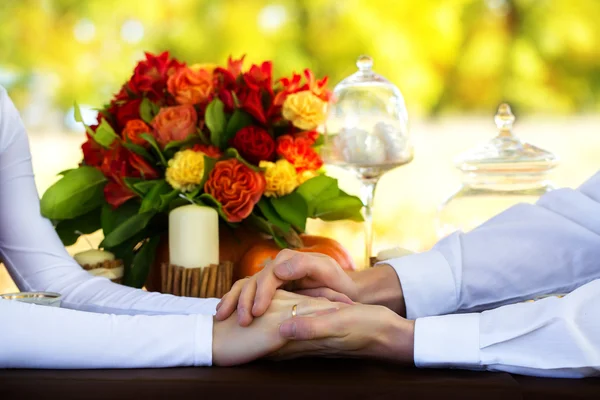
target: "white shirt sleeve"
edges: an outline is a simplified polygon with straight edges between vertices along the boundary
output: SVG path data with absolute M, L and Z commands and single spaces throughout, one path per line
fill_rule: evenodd
M 12 329 L 0 329 L 0 367 L 9 365 L 63 367 L 143 367 L 187 365 L 210 365 L 212 358 L 212 319 L 218 299 L 193 299 L 147 292 L 115 284 L 106 278 L 94 277 L 85 271 L 69 256 L 49 221 L 41 217 L 38 194 L 34 182 L 27 136 L 17 111 L 4 90 L 0 86 L 0 256 L 19 288 L 25 291 L 48 291 L 60 293 L 63 297 L 62 307 L 78 310 L 114 314 L 141 314 L 158 315 L 154 317 L 102 315 L 43 307 L 26 306 L 8 301 L 0 301 L 0 311 L 3 323 Z M 47 347 L 35 360 L 14 358 L 40 346 L 38 334 L 50 331 L 54 330 L 43 343 Z M 104 350 L 106 355 L 115 357 L 96 360 L 90 356 Z M 111 343 L 113 351 L 102 349 L 98 344 Z M 143 350 L 144 356 L 138 352 L 141 342 L 149 346 Z M 159 314 L 182 314 L 178 316 L 168 316 Z M 30 330 L 31 334 L 25 334 L 23 330 Z M 206 314 L 189 316 L 183 314 Z
M 415 363 L 420 366 L 450 366 L 500 370 L 545 376 L 579 376 L 600 373 L 600 367 L 600 263 L 600 172 L 576 190 L 562 189 L 545 194 L 535 205 L 520 204 L 509 209 L 468 233 L 456 233 L 439 242 L 431 251 L 388 261 L 397 271 L 404 293 L 408 318 L 417 319 L 415 334 Z M 472 313 L 534 298 L 542 295 L 572 293 L 563 299 L 547 299 L 532 303 L 521 303 L 478 314 Z M 451 313 L 468 314 L 433 317 Z

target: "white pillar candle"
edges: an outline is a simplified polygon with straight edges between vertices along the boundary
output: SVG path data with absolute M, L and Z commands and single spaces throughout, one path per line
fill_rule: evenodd
M 219 246 L 218 223 L 218 215 L 215 209 L 207 207 L 190 204 L 185 206 L 179 207 L 170 212 L 169 217 L 169 241 L 170 263 L 179 266 L 186 268 L 200 268 L 219 263 Z
M 105 261 L 111 261 L 115 260 L 115 255 L 107 251 L 92 249 L 79 253 L 75 254 L 73 257 L 78 264 L 82 266 L 87 265 L 95 265 L 101 263 Z

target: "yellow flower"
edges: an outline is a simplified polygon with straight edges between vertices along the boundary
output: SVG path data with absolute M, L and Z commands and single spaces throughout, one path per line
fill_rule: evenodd
M 305 170 L 298 175 L 298 184 L 300 185 L 307 181 L 308 180 L 317 176 L 318 174 L 317 172 L 309 170 Z
M 292 192 L 299 184 L 298 179 L 294 165 L 285 159 L 280 159 L 274 163 L 266 161 L 261 161 L 259 167 L 265 169 L 264 175 L 266 182 L 265 195 L 270 197 L 273 196 L 278 197 L 286 195 Z
M 197 185 L 201 182 L 204 172 L 204 153 L 187 149 L 177 152 L 174 156 L 168 163 L 168 167 L 166 171 L 166 181 L 174 188 L 183 192 L 193 191 Z
M 296 93 L 290 95 L 285 99 L 282 110 L 283 117 L 289 121 L 298 128 L 304 130 L 313 130 L 325 121 L 326 115 L 326 109 L 327 103 L 316 96 L 310 91 L 307 90 Z

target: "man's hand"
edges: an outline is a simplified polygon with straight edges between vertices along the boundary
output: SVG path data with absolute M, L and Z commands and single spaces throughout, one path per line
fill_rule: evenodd
M 282 337 L 291 341 L 286 345 L 271 356 L 277 359 L 286 359 L 307 356 L 346 357 L 365 357 L 412 364 L 414 352 L 414 321 L 408 321 L 385 307 L 358 304 L 328 311 L 312 317 L 301 317 L 291 318 L 281 324 L 279 331 Z
M 225 295 L 217 307 L 216 320 L 225 320 L 237 309 L 239 323 L 243 326 L 249 325 L 254 317 L 262 315 L 269 305 L 276 290 L 282 288 L 313 297 L 323 297 L 333 301 L 352 304 L 352 302 L 382 305 L 402 316 L 406 315 L 403 293 L 397 275 L 392 267 L 384 265 L 358 272 L 346 273 L 331 257 L 316 253 L 305 253 L 289 250 L 282 250 L 275 259 L 256 275 L 236 282 L 229 293 Z
M 277 289 L 283 287 L 311 297 L 322 297 L 332 301 L 350 304 L 358 297 L 358 287 L 351 277 L 330 257 L 322 254 L 312 253 L 305 253 L 289 250 L 282 250 L 272 262 L 265 266 L 263 270 L 254 276 L 240 280 L 234 284 L 232 288 L 223 298 L 217 307 L 216 320 L 221 321 L 227 319 L 237 308 L 238 320 L 241 326 L 248 326 L 254 318 L 263 315 L 269 306 Z

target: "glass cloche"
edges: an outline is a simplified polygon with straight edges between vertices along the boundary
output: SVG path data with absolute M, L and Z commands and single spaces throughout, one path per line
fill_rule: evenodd
M 378 180 L 384 173 L 396 167 L 409 163 L 413 157 L 413 150 L 407 128 L 408 118 L 404 99 L 398 88 L 389 81 L 373 71 L 373 59 L 368 56 L 360 56 L 356 63 L 358 71 L 342 81 L 334 88 L 332 102 L 329 109 L 326 125 L 324 143 L 321 153 L 325 162 L 353 172 L 362 183 L 361 195 L 365 209 L 365 243 L 366 247 L 365 264 L 368 267 L 371 252 L 372 234 L 371 210 L 375 188 Z
M 457 230 L 467 231 L 481 224 L 493 216 L 518 203 L 533 203 L 543 194 L 553 189 L 547 173 L 558 165 L 558 159 L 554 154 L 530 144 L 521 142 L 513 133 L 513 126 L 515 119 L 508 104 L 501 104 L 495 116 L 495 123 L 499 131 L 498 135 L 489 142 L 459 156 L 454 164 L 462 173 L 462 184 L 459 190 L 447 199 L 439 208 L 436 222 L 437 234 L 439 239 Z

